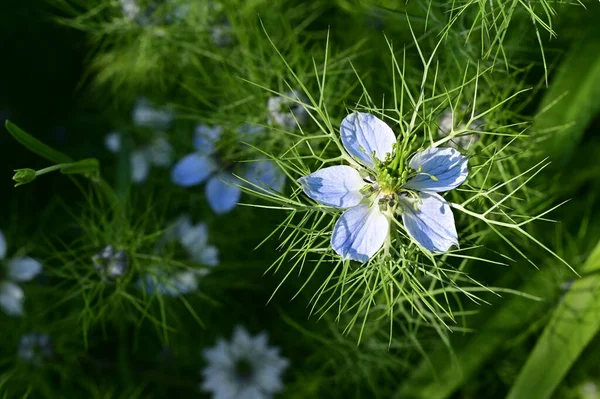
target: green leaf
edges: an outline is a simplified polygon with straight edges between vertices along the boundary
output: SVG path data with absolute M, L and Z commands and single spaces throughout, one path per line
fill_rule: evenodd
M 65 165 L 60 169 L 60 172 L 67 175 L 74 174 L 81 174 L 87 177 L 91 178 L 98 177 L 99 175 L 100 166 L 98 160 L 94 158 L 89 158 L 91 159 L 86 159 Z
M 600 241 L 593 252 L 587 260 L 582 270 L 585 277 L 574 282 L 572 286 L 556 310 L 520 373 L 507 398 L 512 399 L 524 398 L 533 399 L 549 398 L 588 344 L 600 329 L 600 314 L 598 310 L 598 300 L 600 292 Z
M 549 155 L 554 166 L 558 168 L 565 165 L 571 158 L 582 138 L 587 127 L 600 111 L 600 57 L 600 43 L 596 36 L 580 40 L 571 49 L 554 77 L 548 90 L 544 97 L 531 129 L 538 134 L 551 133 L 548 139 L 541 142 L 542 150 Z
M 71 163 L 74 161 L 70 157 L 48 146 L 21 129 L 13 123 L 7 120 L 5 123 L 5 127 L 14 138 L 32 152 L 48 160 L 53 163 L 59 164 L 64 163 Z

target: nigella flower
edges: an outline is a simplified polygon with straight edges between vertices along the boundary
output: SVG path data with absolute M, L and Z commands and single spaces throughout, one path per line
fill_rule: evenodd
M 167 232 L 165 238 L 167 242 L 177 240 L 189 255 L 192 260 L 206 266 L 217 266 L 219 263 L 219 252 L 216 247 L 208 243 L 209 239 L 208 228 L 205 223 L 201 223 L 193 224 L 189 215 L 182 215 L 175 221 Z M 207 274 L 208 270 L 204 269 L 200 274 Z
M 5 261 L 4 264 L 0 264 L 0 308 L 7 314 L 11 316 L 23 316 L 23 306 L 25 298 L 23 291 L 17 283 L 30 281 L 41 272 L 42 266 L 39 262 L 32 258 L 28 257 L 17 257 Z M 4 234 L 0 230 L 0 262 L 4 261 L 6 256 L 7 246 Z
M 405 168 L 402 161 L 404 154 L 395 151 L 396 138 L 391 128 L 385 122 L 370 114 L 357 112 L 347 116 L 342 122 L 340 130 L 341 140 L 345 150 L 358 162 L 355 167 L 340 165 L 325 168 L 299 179 L 305 193 L 311 198 L 325 205 L 346 210 L 334 225 L 331 241 L 333 248 L 342 258 L 365 262 L 378 252 L 390 238 L 390 222 L 396 214 L 400 213 L 406 231 L 421 247 L 434 252 L 445 252 L 453 245 L 458 245 L 457 234 L 453 215 L 449 203 L 437 193 L 455 189 L 467 179 L 467 159 L 453 148 L 430 148 L 413 155 L 408 164 L 412 172 Z
M 451 109 L 446 110 L 442 115 L 439 122 L 438 135 L 440 137 L 447 137 L 454 129 L 454 125 L 458 122 L 458 129 L 462 130 L 467 128 L 466 124 L 462 120 L 466 117 L 467 107 L 463 105 L 461 108 L 462 115 L 454 115 Z M 468 149 L 480 139 L 480 135 L 473 133 L 462 134 L 452 139 L 448 142 L 448 146 L 455 148 Z M 476 120 L 469 126 L 470 130 L 479 131 L 483 129 L 484 121 L 480 118 Z
M 145 128 L 152 128 L 160 130 L 167 129 L 171 124 L 174 118 L 172 110 L 167 108 L 160 109 L 154 106 L 150 101 L 143 97 L 137 98 L 137 100 L 132 112 L 132 118 L 135 126 Z
M 236 326 L 231 343 L 220 339 L 214 347 L 204 350 L 203 354 L 208 364 L 202 371 L 203 381 L 201 388 L 208 392 L 212 392 L 214 398 L 241 399 L 268 399 L 272 397 L 283 389 L 282 375 L 289 365 L 289 361 L 279 355 L 279 348 L 267 346 L 268 337 L 264 332 L 252 338 L 243 326 Z
M 284 93 L 284 96 L 278 96 L 270 97 L 267 102 L 268 118 L 269 123 L 290 129 L 295 129 L 306 124 L 309 116 L 306 110 L 298 101 L 302 102 L 304 98 L 298 90 L 295 90 Z
M 51 338 L 47 335 L 33 332 L 22 336 L 19 344 L 18 353 L 19 358 L 37 366 L 41 365 L 42 361 L 47 358 L 50 358 L 53 354 L 53 350 Z
M 114 246 L 108 245 L 102 249 L 92 257 L 92 260 L 94 268 L 100 275 L 104 279 L 109 281 L 118 279 L 124 276 L 127 270 L 128 262 L 127 256 L 124 250 L 117 251 Z
M 223 128 L 218 126 L 212 127 L 205 125 L 199 125 L 196 129 L 194 144 L 196 151 L 183 157 L 174 167 L 171 174 L 172 181 L 182 187 L 191 187 L 206 182 L 205 193 L 211 209 L 218 214 L 223 214 L 232 210 L 240 200 L 241 190 L 239 186 L 242 182 L 234 176 L 232 163 L 220 158 L 215 146 L 223 133 Z M 269 160 L 241 165 L 240 175 L 246 180 L 260 186 L 266 190 L 281 191 L 285 180 L 283 173 Z M 255 131 L 246 131 L 246 135 L 254 135 Z
M 164 296 L 177 297 L 197 291 L 198 287 L 197 276 L 199 271 L 191 270 L 185 270 L 169 273 L 156 267 L 151 267 L 149 271 L 139 279 L 137 285 L 141 289 L 148 295 L 159 295 Z
M 173 149 L 171 145 L 164 135 L 158 134 L 147 144 L 140 147 L 133 151 L 130 156 L 131 177 L 133 182 L 138 184 L 144 182 L 148 176 L 152 165 L 160 167 L 167 167 L 171 165 Z M 105 146 L 111 153 L 117 153 L 120 151 L 122 138 L 120 133 L 116 132 L 111 132 L 105 138 Z

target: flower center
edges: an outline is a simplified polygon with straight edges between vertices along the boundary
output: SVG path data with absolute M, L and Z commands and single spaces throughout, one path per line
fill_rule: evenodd
M 237 361 L 235 365 L 235 369 L 236 375 L 241 380 L 245 381 L 251 378 L 253 373 L 253 369 L 252 365 L 247 359 L 243 358 Z

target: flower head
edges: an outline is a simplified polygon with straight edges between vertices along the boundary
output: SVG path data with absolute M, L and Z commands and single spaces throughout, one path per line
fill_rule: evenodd
M 282 375 L 289 365 L 289 361 L 279 355 L 279 348 L 267 346 L 267 336 L 264 332 L 252 338 L 243 326 L 236 326 L 231 343 L 220 339 L 214 347 L 205 350 L 203 354 L 208 364 L 202 371 L 203 378 L 202 389 L 213 393 L 214 398 L 243 399 L 251 398 L 258 399 L 268 399 L 283 389 Z
M 39 262 L 32 258 L 28 257 L 17 257 L 7 260 L 5 258 L 7 250 L 7 246 L 4 234 L 0 230 L 0 262 L 4 261 L 0 266 L 0 308 L 7 314 L 11 316 L 22 316 L 24 312 L 23 308 L 25 297 L 24 292 L 17 283 L 30 281 L 41 272 L 42 266 Z
M 166 137 L 162 134 L 156 134 L 149 143 L 139 147 L 130 153 L 130 158 L 131 178 L 134 183 L 139 184 L 144 182 L 148 177 L 151 166 L 164 167 L 169 167 L 172 163 L 172 157 L 173 149 Z M 112 153 L 117 153 L 120 151 L 122 138 L 120 132 L 111 132 L 105 138 L 105 147 Z
M 397 214 L 401 215 L 404 227 L 409 236 L 427 251 L 445 252 L 453 245 L 459 245 L 453 216 L 449 203 L 437 193 L 454 189 L 464 182 L 468 176 L 467 159 L 453 148 L 430 148 L 413 155 L 406 169 L 402 164 L 402 154 L 396 151 L 396 138 L 391 128 L 385 122 L 370 114 L 357 112 L 347 116 L 342 122 L 340 130 L 342 144 L 354 161 L 354 166 L 338 165 L 325 168 L 299 179 L 304 192 L 311 198 L 325 205 L 345 210 L 334 226 L 331 242 L 334 250 L 345 259 L 366 262 L 379 251 L 390 238 L 390 222 Z
M 128 261 L 126 253 L 122 250 L 120 251 L 116 251 L 115 246 L 109 245 L 99 251 L 97 254 L 92 257 L 94 268 L 104 280 L 115 280 L 124 276 L 128 267 Z
M 284 96 L 278 96 L 270 97 L 267 102 L 268 118 L 269 123 L 290 129 L 296 129 L 300 126 L 305 125 L 308 121 L 308 113 L 304 107 L 298 102 L 301 102 L 303 96 L 298 91 L 295 90 L 284 93 Z
M 49 358 L 53 355 L 53 348 L 51 339 L 48 335 L 32 332 L 21 337 L 18 352 L 19 358 L 35 365 L 40 365 L 44 359 Z
M 235 177 L 233 173 L 234 165 L 220 156 L 217 150 L 217 144 L 223 134 L 223 130 L 220 126 L 213 127 L 205 125 L 199 125 L 196 129 L 194 143 L 196 151 L 187 155 L 178 162 L 172 170 L 171 177 L 174 183 L 183 187 L 191 187 L 206 182 L 205 193 L 209 204 L 215 213 L 222 214 L 229 212 L 234 208 L 241 198 L 240 180 Z M 266 189 L 281 190 L 285 177 L 272 161 L 262 161 L 249 164 L 254 166 L 244 167 L 240 174 L 246 180 L 262 186 Z M 257 133 L 255 130 L 238 129 L 240 134 L 251 137 Z
M 177 240 L 186 251 L 192 260 L 206 266 L 217 266 L 219 263 L 219 251 L 216 247 L 208 243 L 209 239 L 208 226 L 204 223 L 193 224 L 189 215 L 182 215 L 172 224 L 171 228 L 167 231 L 166 236 L 167 241 Z

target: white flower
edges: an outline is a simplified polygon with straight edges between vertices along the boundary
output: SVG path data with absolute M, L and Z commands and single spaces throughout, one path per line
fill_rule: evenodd
M 18 355 L 21 359 L 36 365 L 40 365 L 43 359 L 51 357 L 53 353 L 52 346 L 52 342 L 49 336 L 33 332 L 22 336 L 19 344 Z
M 299 102 L 303 101 L 302 96 L 299 91 L 294 90 L 284 93 L 284 96 L 269 97 L 267 105 L 268 113 L 268 119 L 269 123 L 274 124 L 291 129 L 297 129 L 298 125 L 302 126 L 306 124 L 309 116 L 306 110 Z
M 272 397 L 283 389 L 282 375 L 289 365 L 289 361 L 279 355 L 279 348 L 267 346 L 267 335 L 264 331 L 255 337 L 250 336 L 243 326 L 236 326 L 231 343 L 220 339 L 214 347 L 205 350 L 203 354 L 208 364 L 202 371 L 203 378 L 202 389 L 213 393 L 213 399 L 268 399 Z
M 128 263 L 127 254 L 122 250 L 117 252 L 114 246 L 108 245 L 102 249 L 91 258 L 95 269 L 100 275 L 104 279 L 109 281 L 118 279 L 124 276 L 127 271 Z
M 42 266 L 39 262 L 32 258 L 28 257 L 19 257 L 4 261 L 4 265 L 0 265 L 0 308 L 7 314 L 13 316 L 23 316 L 23 306 L 25 298 L 23 290 L 15 283 L 30 281 L 41 272 Z M 0 230 L 0 261 L 5 260 L 7 247 L 4 235 Z
M 147 144 L 138 148 L 131 153 L 130 157 L 131 177 L 133 182 L 137 184 L 143 183 L 148 177 L 151 166 L 164 167 L 168 167 L 172 164 L 173 148 L 165 136 L 166 135 L 158 134 Z M 111 132 L 105 138 L 105 147 L 112 153 L 117 153 L 120 151 L 122 138 L 120 133 L 116 132 Z
M 155 107 L 145 98 L 139 97 L 133 109 L 132 118 L 135 126 L 145 128 L 153 128 L 161 130 L 169 127 L 173 120 L 173 111 L 167 108 L 159 109 Z
M 468 129 L 478 131 L 482 130 L 484 122 L 481 118 L 476 120 L 468 127 L 460 120 L 464 119 L 467 108 L 464 104 L 461 108 L 462 118 L 458 114 L 453 114 L 451 109 L 446 110 L 442 115 L 439 122 L 438 135 L 440 137 L 446 137 L 454 130 L 454 126 L 459 122 L 457 128 L 461 130 Z M 448 146 L 453 148 L 468 149 L 480 139 L 480 135 L 473 133 L 468 134 L 462 134 L 454 138 L 447 143 Z

